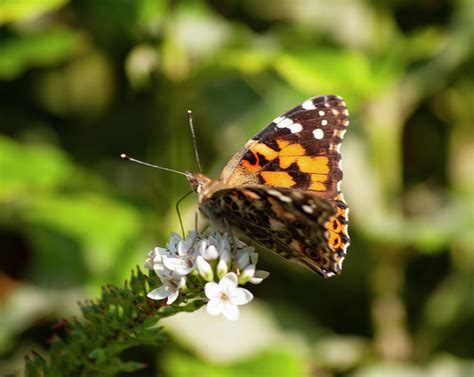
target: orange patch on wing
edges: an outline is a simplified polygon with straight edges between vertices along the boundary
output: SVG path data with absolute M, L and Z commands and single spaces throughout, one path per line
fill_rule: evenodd
M 340 237 L 339 234 L 336 233 L 332 231 L 329 231 L 329 243 L 333 250 L 335 250 L 341 247 L 342 246 L 342 242 Z
M 292 187 L 295 183 L 294 179 L 293 179 L 288 173 L 284 172 L 265 171 L 260 173 L 260 176 L 264 179 L 265 183 L 273 186 L 282 187 Z
M 281 149 L 279 156 L 279 164 L 282 169 L 286 169 L 292 164 L 296 162 L 301 172 L 308 173 L 328 174 L 329 170 L 329 161 L 327 156 L 307 156 L 304 147 L 299 144 L 293 144 L 289 145 L 287 141 L 284 140 L 276 141 Z
M 332 218 L 328 223 L 328 227 L 330 231 L 332 231 L 338 233 L 342 231 L 342 226 L 341 222 L 337 219 L 336 218 Z
M 279 162 L 279 166 L 283 169 L 285 169 L 289 167 L 296 159 L 297 158 L 293 156 L 289 156 L 281 157 L 280 155 Z
M 312 156 L 302 156 L 298 157 L 296 161 L 299 168 L 302 172 L 309 173 L 313 173 L 326 174 L 329 172 L 328 157 L 324 156 L 310 157 Z
M 311 174 L 311 182 L 326 182 L 328 180 L 328 176 L 325 174 Z
M 283 139 L 277 139 L 276 141 L 280 150 L 283 149 L 289 145 L 291 143 L 287 140 Z
M 338 206 L 337 208 L 337 212 L 336 216 L 338 217 L 342 217 L 345 218 L 346 210 Z
M 241 163 L 244 167 L 247 170 L 251 172 L 255 172 L 261 169 L 261 167 L 258 162 L 256 164 L 252 164 L 247 160 L 243 159 Z
M 322 183 L 318 181 L 314 180 L 313 179 L 313 174 L 312 176 L 312 180 L 311 184 L 308 188 L 309 190 L 318 191 L 324 191 L 326 190 L 326 186 Z
M 258 152 L 260 154 L 263 156 L 269 161 L 273 160 L 274 159 L 278 156 L 278 152 L 274 150 L 265 144 L 263 143 L 255 143 L 250 149 L 254 154 L 256 157 Z
M 302 145 L 298 144 L 293 144 L 286 146 L 279 152 L 280 157 L 291 156 L 303 156 L 307 153 L 306 152 Z

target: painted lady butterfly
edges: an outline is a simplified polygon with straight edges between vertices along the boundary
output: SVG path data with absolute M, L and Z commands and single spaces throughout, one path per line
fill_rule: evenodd
M 340 273 L 349 243 L 348 228 L 348 217 L 349 209 L 344 201 L 341 189 L 342 174 L 340 146 L 348 124 L 348 111 L 342 98 L 333 94 L 309 99 L 278 117 L 249 141 L 236 153 L 223 170 L 219 180 L 213 180 L 202 174 L 186 174 L 193 189 L 198 194 L 200 210 L 216 227 L 236 230 L 266 248 L 288 259 L 294 259 L 326 278 Z

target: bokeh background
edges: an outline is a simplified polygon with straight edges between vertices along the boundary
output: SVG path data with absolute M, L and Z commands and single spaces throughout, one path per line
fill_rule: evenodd
M 57 319 L 78 313 L 76 301 L 97 296 L 101 283 L 121 284 L 135 265 L 142 265 L 148 250 L 165 243 L 171 231 L 180 231 L 174 203 L 190 189 L 184 177 L 119 160 L 120 152 L 177 170 L 197 170 L 185 112 L 192 109 L 204 171 L 215 178 L 229 157 L 270 120 L 311 96 L 331 93 L 345 97 L 352 119 L 342 149 L 345 172 L 343 189 L 351 210 L 350 229 L 352 240 L 342 276 L 327 280 L 269 253 L 261 253 L 260 267 L 272 273 L 263 284 L 251 287 L 256 299 L 242 310 L 242 318 L 237 324 L 200 313 L 177 316 L 164 325 L 172 340 L 164 349 L 137 347 L 124 356 L 149 365 L 133 376 L 469 376 L 474 372 L 474 297 L 473 293 L 474 181 L 474 80 L 473 47 L 474 2 L 467 0 L 374 1 L 250 0 L 167 1 L 163 0 L 3 0 L 0 5 L 0 372 L 21 371 L 25 353 L 45 350 Z M 192 229 L 196 199 L 189 197 L 181 207 L 188 229 Z

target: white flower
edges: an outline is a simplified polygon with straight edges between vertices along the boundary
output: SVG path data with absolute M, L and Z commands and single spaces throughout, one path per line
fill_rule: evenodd
M 208 261 L 214 260 L 218 258 L 219 257 L 219 253 L 215 245 L 209 243 L 208 240 L 202 240 L 199 247 L 199 252 L 202 257 Z
M 239 310 L 238 305 L 243 305 L 249 302 L 253 299 L 253 295 L 246 289 L 238 287 L 238 279 L 236 273 L 231 272 L 222 277 L 219 283 L 209 282 L 205 284 L 205 293 L 209 300 L 209 301 L 206 307 L 207 311 L 210 315 L 216 315 L 223 314 L 228 320 L 238 320 L 239 316 Z
M 173 249 L 175 256 L 164 259 L 163 262 L 164 266 L 170 270 L 175 272 L 180 275 L 186 275 L 190 273 L 194 268 L 195 256 L 195 252 L 193 248 L 196 236 L 195 232 L 189 232 L 188 236 L 184 241 L 177 234 L 171 235 L 174 242 L 171 246 L 171 240 L 168 245 Z
M 169 269 L 164 265 L 164 261 L 171 256 L 170 252 L 166 249 L 157 247 L 149 252 L 146 260 L 144 265 L 145 269 L 154 270 L 159 277 Z
M 161 300 L 167 298 L 167 304 L 169 305 L 173 303 L 178 297 L 180 288 L 184 287 L 186 283 L 186 278 L 178 274 L 169 271 L 161 274 L 160 278 L 162 285 L 148 293 L 147 296 L 151 299 L 157 300 Z
M 205 260 L 203 256 L 199 255 L 196 259 L 196 267 L 198 271 L 199 274 L 207 281 L 212 281 L 214 277 L 213 271 L 211 265 Z
M 180 235 L 175 232 L 172 233 L 169 241 L 166 245 L 166 249 L 168 249 L 171 255 L 174 256 L 186 254 L 190 250 L 193 245 L 197 235 L 195 231 L 190 231 L 185 239 L 183 240 Z
M 217 275 L 220 279 L 221 278 L 230 271 L 229 270 L 229 269 L 231 265 L 231 254 L 229 249 L 226 248 L 221 251 L 219 261 L 217 265 Z

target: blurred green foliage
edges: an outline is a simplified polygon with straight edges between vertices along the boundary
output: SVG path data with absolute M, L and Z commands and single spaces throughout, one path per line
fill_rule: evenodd
M 331 93 L 344 96 L 351 115 L 351 124 L 342 148 L 345 172 L 343 189 L 350 207 L 352 243 L 342 276 L 326 281 L 274 255 L 262 253 L 262 267 L 273 275 L 253 292 L 258 299 L 236 325 L 205 316 L 184 316 L 166 326 L 173 340 L 165 350 L 141 347 L 129 354 L 149 366 L 135 376 L 222 376 L 259 375 L 374 376 L 391 375 L 464 376 L 473 371 L 474 155 L 473 2 L 468 0 L 404 1 L 241 0 L 205 1 L 139 0 L 0 0 L 0 344 L 0 372 L 21 371 L 22 357 L 33 349 L 41 353 L 53 331 L 51 327 L 60 317 L 77 313 L 76 299 L 97 296 L 101 283 L 121 283 L 136 264 L 142 264 L 148 250 L 164 242 L 172 230 L 179 230 L 174 204 L 189 188 L 183 177 L 128 164 L 118 158 L 122 153 L 180 170 L 196 170 L 185 110 L 193 109 L 198 144 L 206 172 L 215 178 L 227 160 L 243 143 L 276 116 L 310 96 Z M 189 199 L 181 206 L 188 230 L 193 228 L 195 200 Z

